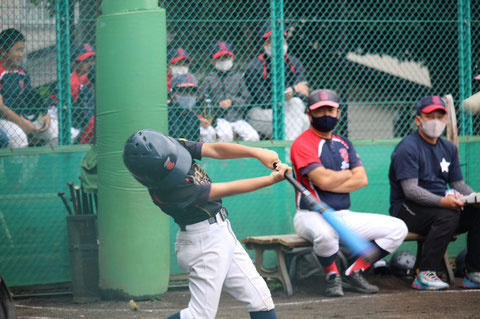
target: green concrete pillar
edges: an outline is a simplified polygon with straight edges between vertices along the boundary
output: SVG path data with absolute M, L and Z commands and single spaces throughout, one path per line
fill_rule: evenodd
M 128 298 L 147 298 L 164 293 L 168 289 L 169 269 L 169 219 L 152 202 L 145 187 L 136 182 L 123 164 L 122 152 L 125 141 L 135 131 L 146 128 L 167 132 L 166 51 L 166 21 L 164 9 L 159 9 L 157 0 L 104 0 L 102 4 L 102 13 L 97 22 L 97 109 L 96 118 L 97 130 L 99 214 L 98 218 L 99 240 L 99 283 L 103 298 L 109 299 Z

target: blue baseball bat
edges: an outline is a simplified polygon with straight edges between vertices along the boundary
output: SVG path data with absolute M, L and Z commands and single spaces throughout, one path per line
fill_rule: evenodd
M 346 226 L 339 220 L 335 214 L 335 210 L 333 209 L 325 203 L 319 201 L 302 185 L 289 174 L 285 172 L 285 179 L 293 185 L 295 189 L 303 194 L 307 203 L 311 210 L 320 213 L 330 225 L 338 234 L 340 239 L 348 248 L 354 254 L 361 257 L 370 263 L 376 261 L 379 254 L 378 248 L 370 242 L 357 234 L 352 230 Z

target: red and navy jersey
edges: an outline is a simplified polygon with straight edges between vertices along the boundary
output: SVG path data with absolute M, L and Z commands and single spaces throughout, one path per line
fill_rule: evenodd
M 323 167 L 331 170 L 338 171 L 355 168 L 363 165 L 355 149 L 352 144 L 347 138 L 333 134 L 331 139 L 324 139 L 314 133 L 311 128 L 301 134 L 293 143 L 290 152 L 291 161 L 297 181 L 303 185 L 318 199 L 327 204 L 335 210 L 350 209 L 350 197 L 348 193 L 335 193 L 322 190 L 313 183 L 308 176 L 308 173 L 319 167 Z M 296 198 L 297 208 L 302 209 L 310 209 L 306 202 L 305 202 L 301 193 L 297 191 Z
M 18 113 L 19 112 L 21 93 L 25 90 L 31 89 L 31 82 L 29 74 L 22 68 L 18 67 L 8 72 L 0 63 L 0 94 L 3 96 L 4 104 L 14 111 Z
M 463 178 L 457 149 L 455 145 L 449 141 L 439 137 L 436 144 L 431 144 L 425 141 L 420 135 L 417 130 L 406 137 L 398 144 L 391 156 L 391 162 L 389 172 L 389 179 L 391 188 L 390 197 L 390 214 L 396 216 L 406 198 L 401 186 L 401 181 L 407 179 L 418 179 L 418 185 L 432 193 L 444 197 L 447 189 L 447 184 L 454 182 L 463 180 Z
M 222 206 L 222 200 L 213 201 L 209 199 L 211 184 L 211 180 L 201 166 L 194 160 L 186 177 L 186 183 L 164 190 L 149 190 L 154 203 L 161 208 L 163 212 L 172 217 L 177 224 L 186 225 L 196 223 L 212 217 Z M 178 139 L 178 141 L 191 155 L 193 159 L 201 159 L 201 149 L 204 143 Z

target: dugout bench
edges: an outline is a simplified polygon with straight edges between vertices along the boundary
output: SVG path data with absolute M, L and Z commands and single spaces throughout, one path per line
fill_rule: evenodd
M 290 297 L 293 293 L 293 287 L 288 272 L 285 258 L 285 254 L 292 251 L 296 248 L 301 248 L 312 247 L 312 243 L 302 238 L 296 234 L 287 234 L 283 235 L 273 235 L 246 237 L 241 241 L 249 249 L 255 250 L 255 266 L 260 275 L 265 278 L 276 278 L 282 283 L 285 293 Z M 417 241 L 417 262 L 419 261 L 422 253 L 423 247 L 424 236 L 414 233 L 409 232 L 403 241 Z M 265 268 L 263 264 L 263 255 L 265 250 L 273 250 L 276 255 L 277 262 L 277 266 L 273 268 Z M 443 264 L 446 271 L 447 280 L 451 285 L 454 281 L 454 275 L 449 260 L 448 255 L 446 250 L 443 259 Z M 457 236 L 453 236 L 452 241 L 456 240 Z

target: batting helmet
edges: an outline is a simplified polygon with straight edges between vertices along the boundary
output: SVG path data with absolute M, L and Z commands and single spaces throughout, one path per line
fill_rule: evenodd
M 396 251 L 392 256 L 390 262 L 390 268 L 393 274 L 402 277 L 408 277 L 413 276 L 415 272 L 414 268 L 415 266 L 416 258 L 411 252 L 407 251 Z
M 461 277 L 465 276 L 466 262 L 465 262 L 467 251 L 467 249 L 463 249 L 465 250 L 460 251 L 456 257 L 455 262 L 455 275 L 459 277 Z
M 176 140 L 157 131 L 148 129 L 138 131 L 129 137 L 125 144 L 123 155 L 123 160 L 126 166 L 135 178 L 146 187 L 156 189 L 161 188 L 165 189 L 183 183 L 192 163 L 192 158 L 189 152 Z

